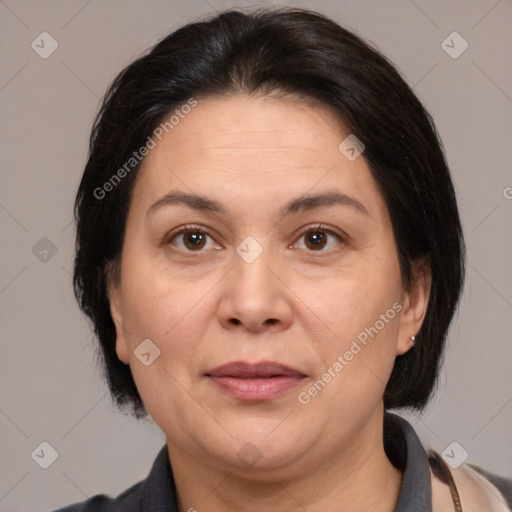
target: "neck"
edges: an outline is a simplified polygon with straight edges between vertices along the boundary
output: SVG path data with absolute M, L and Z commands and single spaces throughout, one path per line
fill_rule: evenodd
M 328 458 L 324 454 L 318 459 L 314 454 L 307 460 L 297 461 L 292 467 L 265 469 L 243 474 L 237 470 L 219 469 L 191 457 L 175 446 L 168 446 L 177 492 L 179 512 L 232 512 L 243 510 L 250 512 L 263 512 L 279 510 L 286 512 L 318 512 L 328 510 L 359 512 L 371 510 L 377 512 L 392 512 L 396 508 L 403 474 L 391 464 L 385 453 L 382 435 L 382 414 L 372 421 L 339 449 L 331 448 Z

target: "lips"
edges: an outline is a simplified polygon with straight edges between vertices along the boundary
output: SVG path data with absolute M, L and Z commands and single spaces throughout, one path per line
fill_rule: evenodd
M 252 364 L 241 361 L 237 361 L 222 365 L 209 371 L 206 375 L 214 377 L 256 378 L 269 378 L 283 376 L 304 376 L 301 372 L 290 367 L 276 362 L 263 362 Z
M 306 376 L 298 370 L 280 363 L 267 361 L 253 364 L 240 361 L 234 361 L 209 370 L 206 374 L 219 389 L 236 398 L 251 401 L 259 401 L 271 399 L 298 385 Z

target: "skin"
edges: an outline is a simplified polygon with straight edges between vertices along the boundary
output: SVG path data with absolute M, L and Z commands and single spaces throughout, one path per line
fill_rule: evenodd
M 165 433 L 181 511 L 304 511 L 394 511 L 403 475 L 386 458 L 382 440 L 383 418 L 383 393 L 396 357 L 411 349 L 411 337 L 419 331 L 426 310 L 430 284 L 428 269 L 421 262 L 414 266 L 414 284 L 408 291 L 401 279 L 398 258 L 387 207 L 363 157 L 350 162 L 337 148 L 349 133 L 329 109 L 296 99 L 237 95 L 204 99 L 147 154 L 137 178 L 128 214 L 119 278 L 109 284 L 110 305 L 117 332 L 116 352 L 121 361 L 129 364 L 144 404 L 154 421 Z M 273 399 L 256 403 L 239 400 L 222 392 L 205 374 L 209 369 L 237 359 L 250 362 L 277 361 L 300 370 L 306 377 L 298 386 Z M 402 308 L 306 406 L 298 401 L 298 394 L 309 389 L 350 347 L 357 335 L 372 325 L 397 301 Z M 279 210 L 288 200 L 332 190 L 339 191 L 358 201 L 368 213 L 346 205 L 325 206 L 280 217 Z M 208 196 L 224 205 L 226 214 L 197 211 L 180 203 L 147 210 L 171 190 Z M 160 349 L 160 356 L 147 367 L 133 353 L 143 339 L 149 339 Z M 263 252 L 250 264 L 235 251 L 247 236 L 255 238 Z M 199 251 L 187 235 L 174 235 L 178 229 L 191 224 L 207 234 Z M 251 466 L 237 454 L 250 441 L 261 458 Z M 310 242 L 318 224 L 324 225 L 325 245 Z

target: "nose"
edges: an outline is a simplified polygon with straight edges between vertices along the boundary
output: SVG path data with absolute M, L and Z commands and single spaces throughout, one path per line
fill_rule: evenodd
M 234 268 L 226 276 L 222 283 L 223 289 L 217 312 L 219 321 L 224 328 L 231 329 L 245 329 L 252 332 L 276 332 L 284 330 L 290 326 L 293 319 L 292 298 L 293 294 L 286 284 L 284 273 L 277 263 L 264 251 L 252 263 L 235 253 L 234 258 Z

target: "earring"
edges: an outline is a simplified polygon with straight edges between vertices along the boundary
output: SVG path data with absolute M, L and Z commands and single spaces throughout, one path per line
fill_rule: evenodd
M 411 336 L 411 341 L 410 343 L 411 347 L 414 347 L 416 342 L 416 338 L 415 336 Z

